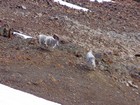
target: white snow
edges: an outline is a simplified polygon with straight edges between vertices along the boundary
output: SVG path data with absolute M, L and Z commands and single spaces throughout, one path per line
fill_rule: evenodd
M 23 39 L 34 38 L 32 37 L 18 32 L 13 32 L 13 34 L 23 38 Z
M 79 10 L 88 11 L 89 11 L 89 9 L 78 6 L 64 1 L 60 0 L 54 0 L 54 2 L 57 2 L 61 4 L 62 5 L 64 5 L 71 8 Z
M 107 2 L 115 2 L 111 0 L 90 0 L 91 2 L 95 2 L 96 1 L 100 3 Z
M 62 105 L 51 101 L 46 100 L 42 98 L 37 97 L 28 93 L 23 92 L 9 87 L 2 84 L 0 84 L 0 105 Z

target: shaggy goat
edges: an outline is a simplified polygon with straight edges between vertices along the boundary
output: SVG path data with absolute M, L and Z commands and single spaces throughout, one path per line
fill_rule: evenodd
M 93 54 L 92 55 L 92 50 L 90 50 L 86 55 L 87 64 L 91 67 L 91 66 L 95 68 L 96 67 L 95 58 Z
M 59 46 L 59 37 L 55 35 L 51 36 L 47 36 L 42 34 L 38 36 L 38 40 L 41 47 L 42 48 L 44 49 L 48 47 L 49 48 L 55 48 L 58 44 Z

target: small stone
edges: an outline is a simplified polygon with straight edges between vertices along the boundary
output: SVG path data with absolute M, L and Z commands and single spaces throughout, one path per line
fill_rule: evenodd
M 128 85 L 131 87 L 138 89 L 138 86 L 133 83 L 132 81 L 128 81 Z
M 37 13 L 38 17 L 42 17 L 42 13 Z
M 21 8 L 26 10 L 27 8 L 26 7 L 22 5 Z
M 22 9 L 26 10 L 27 8 L 23 5 L 17 5 L 16 8 Z

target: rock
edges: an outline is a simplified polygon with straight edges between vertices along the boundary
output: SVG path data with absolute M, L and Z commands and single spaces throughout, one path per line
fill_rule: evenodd
M 71 39 L 70 38 L 65 36 L 61 36 L 60 43 L 61 44 L 67 44 L 71 42 Z
M 112 56 L 110 54 L 106 53 L 104 53 L 102 57 L 102 61 L 106 63 L 107 64 L 112 64 L 113 62 Z
M 135 57 L 140 57 L 140 54 L 135 54 Z
M 140 81 L 140 72 L 136 71 L 132 71 L 134 72 L 130 72 L 130 76 L 135 79 L 139 81 Z
M 11 28 L 6 24 L 4 24 L 4 25 L 0 27 L 0 36 L 7 37 L 7 38 L 11 38 L 12 37 L 12 33 L 13 29 Z
M 18 8 L 26 10 L 27 8 L 23 5 L 17 5 L 16 8 Z
M 25 10 L 28 9 L 23 5 L 21 5 L 21 8 Z
M 42 17 L 43 14 L 41 13 L 37 13 L 38 17 Z
M 134 88 L 138 89 L 138 86 L 133 83 L 133 82 L 129 80 L 128 82 L 127 82 L 129 86 Z
M 79 58 L 80 57 L 82 57 L 82 54 L 79 52 L 75 52 L 74 55 Z
M 96 53 L 95 56 L 96 59 L 101 59 L 102 55 L 101 53 Z
M 51 20 L 59 20 L 59 17 L 58 16 L 54 16 L 49 18 Z

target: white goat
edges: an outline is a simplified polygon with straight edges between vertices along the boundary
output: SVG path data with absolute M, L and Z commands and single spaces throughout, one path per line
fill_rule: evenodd
M 59 46 L 59 37 L 55 35 L 51 36 L 47 36 L 42 34 L 38 36 L 39 46 L 40 44 L 41 48 L 45 49 L 46 48 L 55 48 L 58 44 Z
M 86 58 L 88 66 L 96 68 L 94 67 L 96 67 L 95 58 L 93 54 L 92 55 L 92 50 L 91 50 L 86 54 Z

